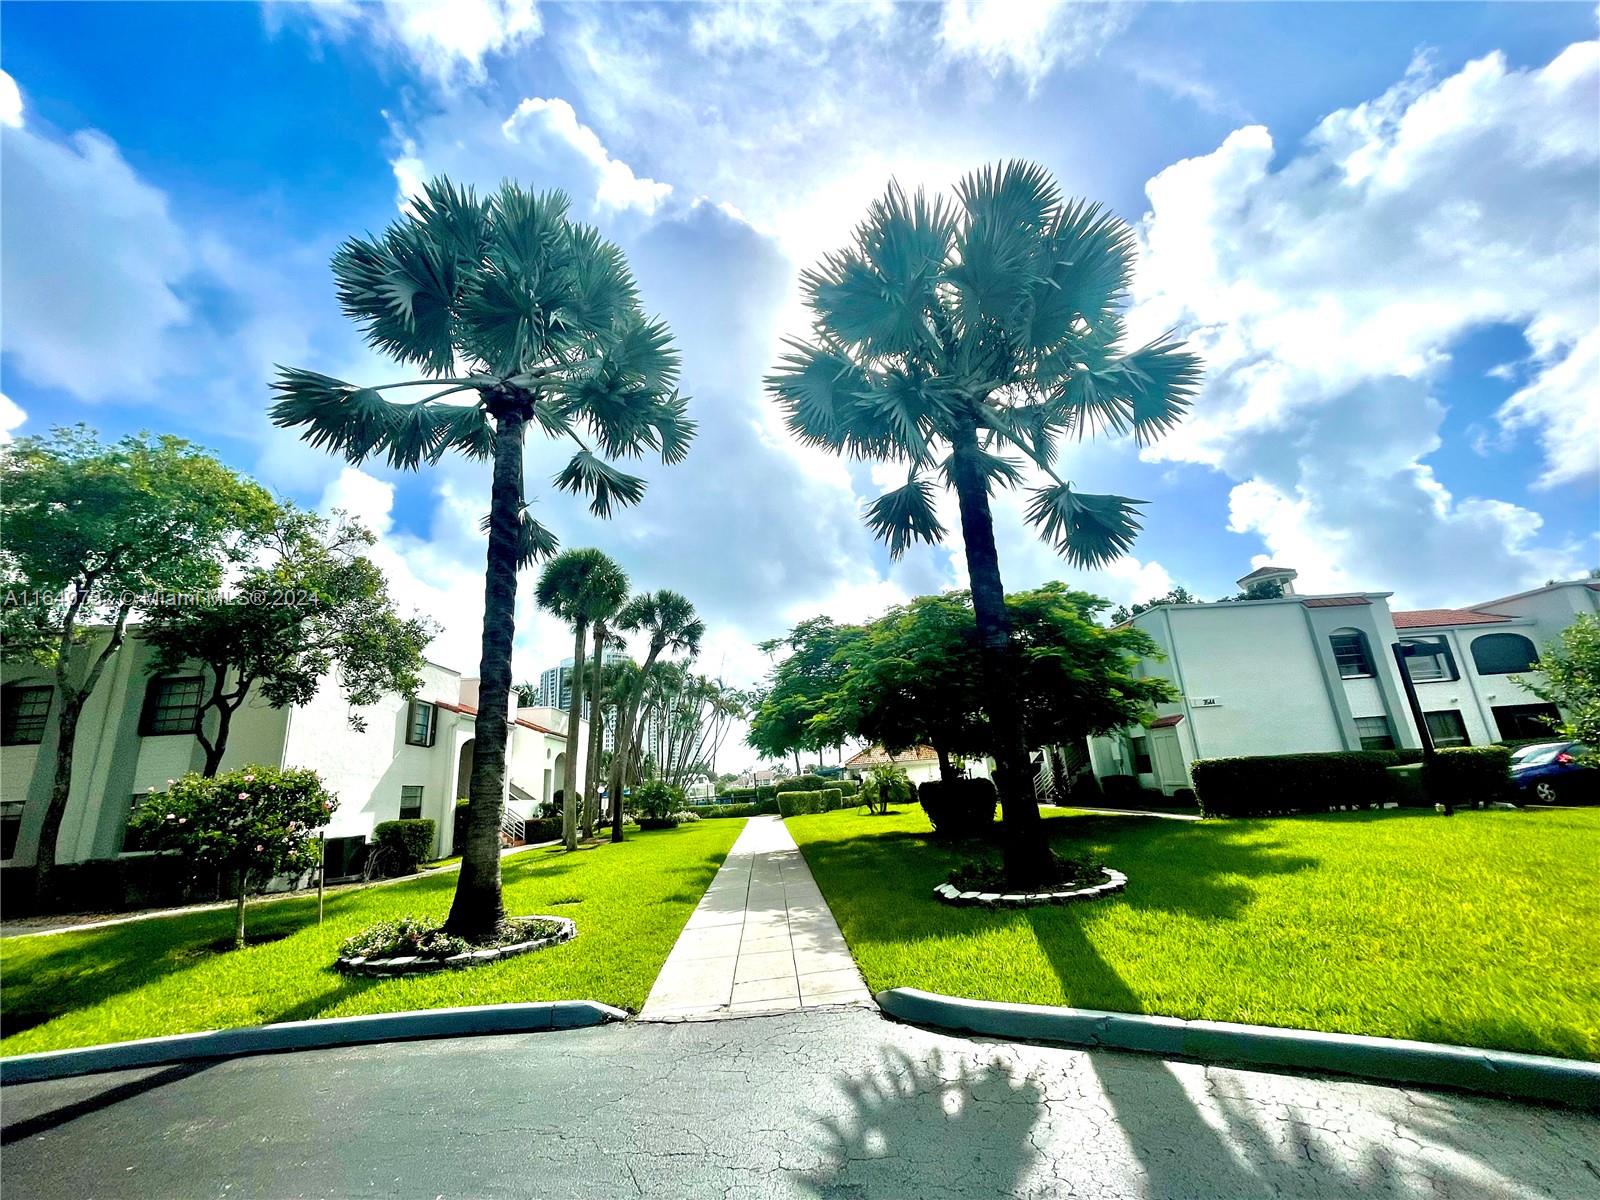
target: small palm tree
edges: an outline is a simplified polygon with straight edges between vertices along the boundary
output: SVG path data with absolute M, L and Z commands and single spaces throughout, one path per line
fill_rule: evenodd
M 563 791 L 563 841 L 569 851 L 577 848 L 579 798 L 575 784 L 579 762 L 578 726 L 583 695 L 587 639 L 590 626 L 614 613 L 627 596 L 628 580 L 621 568 L 603 552 L 590 548 L 564 551 L 552 558 L 542 570 L 534 593 L 539 606 L 574 627 L 574 652 L 566 735 L 566 778 Z
M 618 643 L 619 639 L 610 630 L 608 625 L 628 600 L 628 580 L 619 568 L 605 580 L 607 591 L 594 594 L 590 613 L 593 624 L 593 657 L 586 681 L 587 694 L 590 698 L 588 744 L 586 755 L 584 798 L 582 809 L 582 824 L 584 837 L 592 836 L 598 823 L 601 758 L 605 720 L 604 697 L 604 648 Z
M 934 509 L 936 475 L 956 491 L 992 726 L 1005 732 L 994 750 L 1006 832 L 1006 872 L 1019 886 L 1043 875 L 1049 863 L 1014 695 L 1006 682 L 1011 635 L 989 508 L 994 488 L 1031 485 L 1028 518 L 1046 540 L 1079 567 L 1105 564 L 1127 551 L 1140 527 L 1134 499 L 1079 492 L 1055 470 L 1058 440 L 1096 432 L 1131 433 L 1141 445 L 1168 430 L 1182 417 L 1199 382 L 1200 361 L 1169 337 L 1127 350 L 1119 310 L 1130 280 L 1135 244 L 1129 227 L 1097 205 L 1064 200 L 1048 172 L 1033 163 L 1013 162 L 977 171 L 960 181 L 955 204 L 891 186 L 855 233 L 853 244 L 801 276 L 814 319 L 811 340 L 793 341 L 767 385 L 800 440 L 857 458 L 894 460 L 907 466 L 906 482 L 873 502 L 865 519 L 897 558 L 914 539 L 937 543 L 945 534 Z
M 642 499 L 646 484 L 606 460 L 655 450 L 669 465 L 685 458 L 695 429 L 677 390 L 678 358 L 665 324 L 644 318 L 624 255 L 593 228 L 568 221 L 568 200 L 561 192 L 531 193 L 508 181 L 486 201 L 439 178 L 379 237 L 351 238 L 332 261 L 342 310 L 362 325 L 369 346 L 419 370 L 424 377 L 366 388 L 308 370 L 279 367 L 272 420 L 357 463 L 377 454 L 397 468 L 412 470 L 454 451 L 492 463 L 480 689 L 466 846 L 447 928 L 468 939 L 481 938 L 501 923 L 499 829 L 505 793 L 505 765 L 517 570 L 556 551 L 557 538 L 531 516 L 523 485 L 523 442 L 530 425 L 548 437 L 572 439 L 577 451 L 553 482 L 557 488 L 590 497 L 590 508 L 600 518 Z M 393 402 L 388 393 L 426 388 L 415 402 Z
M 630 632 L 647 632 L 649 642 L 638 685 L 628 698 L 620 720 L 609 780 L 612 812 L 612 841 L 623 841 L 621 814 L 623 790 L 629 777 L 637 718 L 644 693 L 643 681 L 650 676 L 660 656 L 665 652 L 682 653 L 691 658 L 697 653 L 705 630 L 704 623 L 697 618 L 693 604 L 681 594 L 667 589 L 635 596 L 618 614 L 615 623 L 618 628 Z

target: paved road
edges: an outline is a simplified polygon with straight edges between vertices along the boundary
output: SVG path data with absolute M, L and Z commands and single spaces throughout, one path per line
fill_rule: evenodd
M 1 1096 L 5 1200 L 33 1197 L 496 1197 L 823 1198 L 827 1200 L 946 1200 L 953 1197 L 1114 1198 L 1384 1197 L 1581 1199 L 1600 1196 L 1600 1121 L 1564 1110 L 1177 1063 L 1141 1056 L 973 1042 L 893 1024 L 867 1011 L 804 1011 L 784 1015 L 318 1051 L 9 1087 Z

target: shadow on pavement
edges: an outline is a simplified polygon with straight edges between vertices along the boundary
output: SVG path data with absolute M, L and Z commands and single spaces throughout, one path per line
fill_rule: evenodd
M 0 1125 L 0 1145 L 9 1145 L 50 1131 L 77 1119 L 197 1074 L 213 1066 L 214 1061 L 183 1063 L 159 1070 L 143 1077 L 109 1087 L 72 1103 L 10 1123 Z

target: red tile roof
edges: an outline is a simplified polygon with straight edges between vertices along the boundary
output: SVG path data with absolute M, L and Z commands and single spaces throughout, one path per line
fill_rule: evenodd
M 1332 596 L 1328 597 L 1313 597 L 1302 600 L 1302 606 L 1311 608 L 1370 605 L 1370 600 L 1359 596 Z
M 874 745 L 857 753 L 845 763 L 845 767 L 859 767 L 881 765 L 892 762 L 901 764 L 913 762 L 935 760 L 938 754 L 931 747 L 919 746 L 892 756 L 888 755 L 882 746 Z
M 1174 727 L 1184 719 L 1182 714 L 1177 714 L 1160 717 L 1151 723 L 1150 728 L 1155 729 Z
M 1434 608 L 1430 609 L 1407 611 L 1396 611 L 1392 613 L 1394 625 L 1397 629 L 1476 624 L 1499 623 L 1512 619 L 1504 615 L 1460 609 Z
M 435 701 L 437 707 L 461 714 L 476 716 L 478 711 L 476 707 L 464 705 L 453 704 L 443 701 Z M 513 723 L 546 734 L 554 736 L 564 736 L 560 731 L 548 728 L 517 716 Z

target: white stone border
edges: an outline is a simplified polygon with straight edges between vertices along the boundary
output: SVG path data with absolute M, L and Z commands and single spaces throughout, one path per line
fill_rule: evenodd
M 467 952 L 444 959 L 405 956 L 371 959 L 361 956 L 337 959 L 336 967 L 343 973 L 373 977 L 391 977 L 478 965 L 530 952 L 572 940 L 577 933 L 573 919 L 558 916 L 530 915 L 510 918 L 519 921 L 537 920 L 556 923 L 560 928 L 554 933 L 540 938 L 499 947 Z
M 1127 875 L 1111 868 L 1103 868 L 1107 882 L 1073 890 L 1024 893 L 1010 893 L 959 891 L 952 884 L 944 883 L 934 888 L 934 895 L 943 902 L 958 906 L 1002 907 L 1060 904 L 1096 898 L 1124 890 L 1127 884 Z

